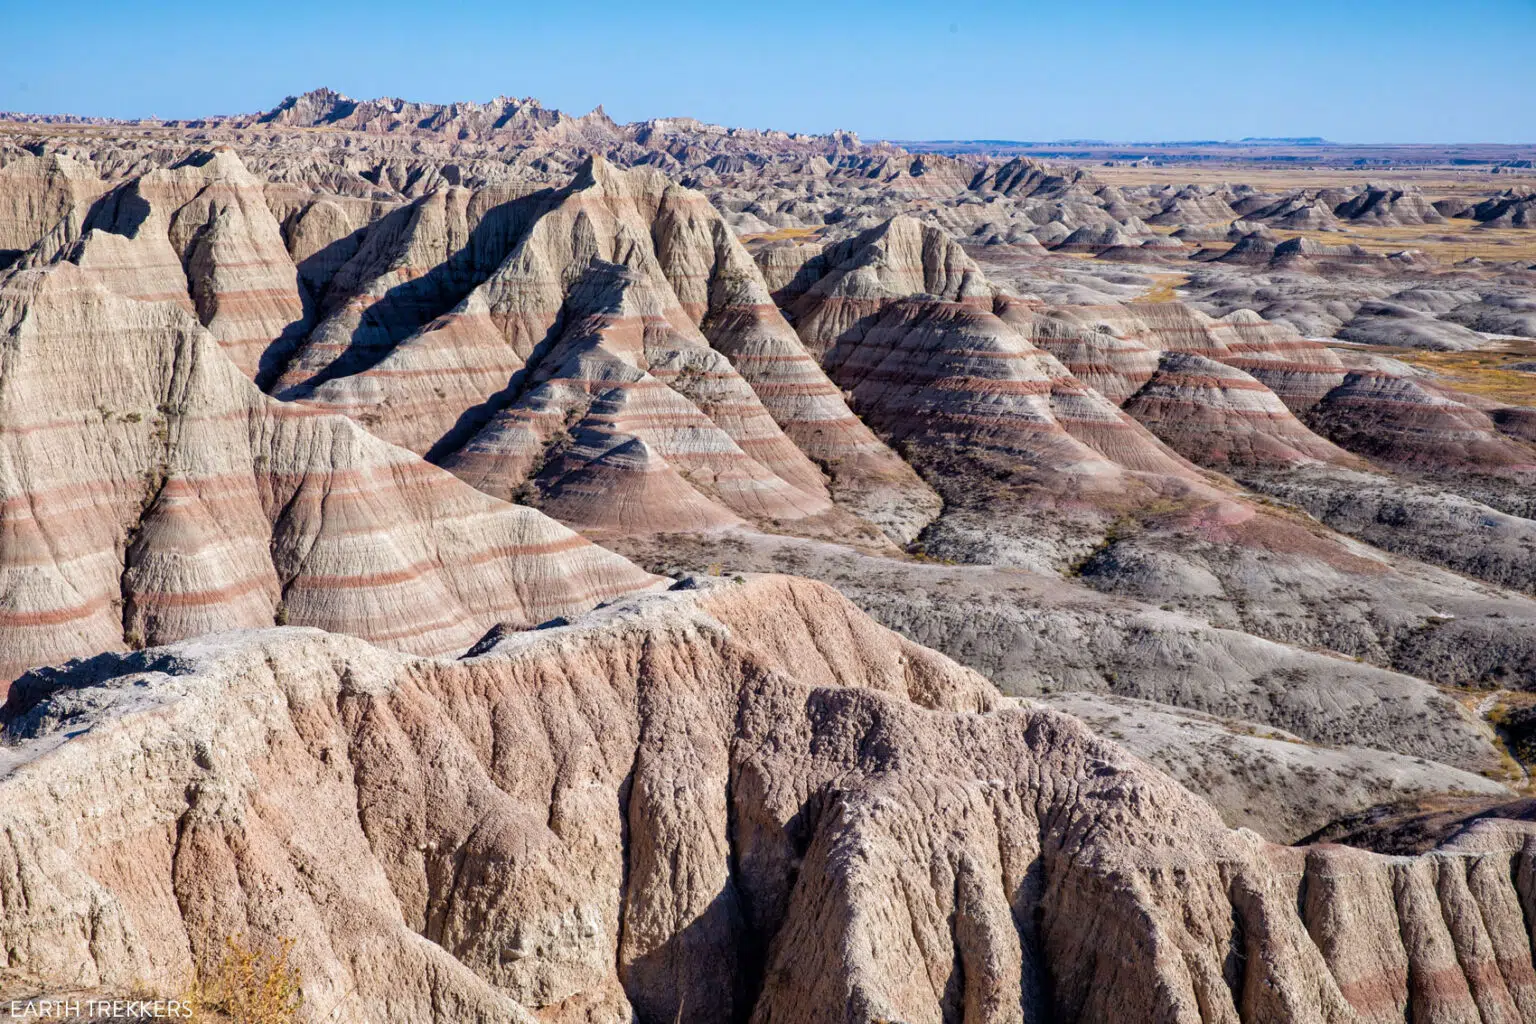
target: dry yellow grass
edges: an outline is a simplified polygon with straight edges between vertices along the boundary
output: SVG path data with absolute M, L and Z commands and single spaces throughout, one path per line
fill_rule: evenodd
M 244 937 L 227 937 L 216 960 L 200 968 L 192 990 L 180 1001 L 192 1011 L 190 1019 L 198 1024 L 298 1024 L 303 1003 L 300 973 L 289 963 L 294 940 L 282 938 L 274 950 L 262 950 L 248 944 Z
M 818 238 L 823 228 L 788 227 L 769 232 L 741 235 L 740 240 L 745 243 L 751 242 L 766 243 L 781 241 L 809 241 Z
M 1101 181 L 1119 186 L 1245 183 L 1268 192 L 1283 193 L 1291 190 L 1357 186 L 1380 181 L 1417 185 L 1431 202 L 1448 197 L 1475 199 L 1494 195 L 1504 190 L 1536 191 L 1536 173 L 1490 175 L 1485 171 L 1430 168 L 1368 170 L 1269 168 L 1172 164 L 1160 167 L 1089 167 L 1090 172 Z M 1536 261 L 1536 230 L 1481 227 L 1471 219 L 1453 219 L 1442 224 L 1401 227 L 1378 227 L 1366 224 L 1347 224 L 1343 232 L 1275 231 L 1282 240 L 1303 235 L 1329 245 L 1353 243 L 1372 252 L 1387 254 L 1407 249 L 1419 249 L 1444 262 L 1455 262 L 1472 257 L 1501 261 Z M 1155 231 L 1170 233 L 1177 225 L 1152 226 Z M 1207 242 L 1205 248 L 1222 248 L 1225 243 Z
M 1190 279 L 1187 274 L 1154 274 L 1152 288 L 1137 297 L 1132 301 L 1157 303 L 1177 301 L 1179 297 L 1176 293 L 1176 289 L 1186 285 Z
M 1536 361 L 1536 341 L 1502 341 L 1487 349 L 1459 352 L 1442 352 L 1381 346 L 1369 349 L 1432 372 L 1448 386 L 1458 391 L 1514 405 L 1536 406 L 1536 374 L 1508 369 L 1509 364 Z
M 1433 370 L 1456 390 L 1512 404 L 1528 406 L 1536 404 L 1536 375 L 1484 365 L 1468 353 L 1424 353 L 1408 361 L 1414 364 Z
M 1276 229 L 1275 234 L 1282 239 L 1307 237 L 1327 245 L 1357 244 L 1372 253 L 1389 254 L 1405 250 L 1420 250 L 1444 263 L 1453 263 L 1473 257 L 1493 261 L 1517 261 L 1536 260 L 1536 231 L 1516 228 L 1480 228 L 1474 220 L 1454 219 L 1438 225 L 1391 227 L 1351 225 L 1341 232 L 1295 231 Z

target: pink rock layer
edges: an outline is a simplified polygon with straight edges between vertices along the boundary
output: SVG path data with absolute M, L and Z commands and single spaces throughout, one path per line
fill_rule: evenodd
M 1423 387 L 1408 378 L 1385 372 L 1351 371 L 1342 384 L 1325 396 L 1308 417 L 1313 426 L 1342 446 L 1381 461 L 1424 470 L 1472 470 L 1489 475 L 1528 474 L 1536 471 L 1536 449 L 1500 432 L 1489 415 Z
M 1162 473 L 1198 482 L 1191 468 L 1106 399 L 1081 384 L 1049 355 L 1035 348 L 1002 318 L 961 303 L 915 301 L 894 305 L 855 341 L 841 343 L 826 359 L 835 380 L 852 393 L 854 404 L 874 425 L 896 440 L 922 439 L 951 445 L 962 440 L 1018 455 L 1036 470 L 1081 476 L 1086 487 L 1113 490 L 1123 470 Z
M 463 650 L 495 622 L 525 627 L 652 583 L 654 579 L 539 514 L 493 501 L 412 455 L 372 437 L 345 419 L 269 400 L 242 376 L 205 329 L 174 305 L 122 299 L 101 288 L 86 270 L 67 264 L 13 274 L 0 289 L 0 327 L 15 339 L 0 401 L 5 467 L 0 497 L 0 677 L 61 658 L 284 620 L 357 635 L 404 650 L 436 654 Z
M 555 374 L 546 351 L 561 330 L 604 301 L 584 291 L 604 287 L 587 275 L 596 262 L 625 267 L 644 296 L 646 332 L 672 335 L 693 354 L 650 361 L 645 372 L 676 394 L 656 401 L 684 400 L 771 474 L 822 503 L 831 475 L 839 501 L 858 512 L 894 503 L 911 509 L 912 533 L 937 511 L 938 499 L 851 411 L 777 310 L 755 265 L 706 198 L 651 171 L 619 171 L 595 157 L 565 190 L 526 202 L 509 249 L 452 311 L 390 346 L 376 362 L 352 373 L 350 348 L 324 340 L 334 334 L 355 346 L 358 327 L 401 287 L 397 265 L 427 262 L 439 248 L 410 241 L 436 223 L 424 208 L 414 222 L 402 224 L 398 258 L 362 252 L 343 273 L 342 289 L 357 293 L 307 340 L 284 379 L 318 382 L 286 389 L 284 395 L 354 416 L 378 434 L 454 466 L 498 495 L 520 488 L 526 460 L 519 455 L 493 469 L 499 442 L 487 442 L 487 433 L 504 432 L 524 412 L 499 406 L 529 404 L 528 389 Z M 736 512 L 786 521 L 805 517 L 804 500 L 794 498 L 788 505 L 747 501 Z M 496 414 L 479 438 L 452 435 L 476 409 Z M 676 461 L 680 452 L 650 438 L 651 454 Z M 728 358 L 712 360 L 701 350 L 711 347 Z M 411 317 L 409 302 L 388 315 Z M 542 366 L 530 376 L 525 363 L 531 357 Z M 666 512 L 656 508 L 648 519 L 659 522 Z M 353 288 L 345 283 L 354 277 L 368 281 Z
M 785 438 L 729 361 L 699 338 L 689 322 L 681 332 L 667 316 L 666 297 L 643 274 L 617 264 L 595 263 L 573 292 L 585 306 L 566 307 L 574 322 L 536 369 L 529 389 L 443 464 L 475 486 L 494 494 L 515 495 L 535 477 L 541 505 L 563 520 L 582 527 L 648 532 L 678 528 L 671 506 L 649 502 L 657 495 L 683 501 L 683 520 L 721 526 L 745 518 L 762 524 L 838 516 L 818 473 L 799 470 L 809 465 Z M 624 488 L 605 495 L 596 482 Z
M 1277 396 L 1255 378 L 1235 368 L 1201 356 L 1167 352 L 1153 376 L 1122 408 L 1174 449 L 1198 464 L 1217 469 L 1244 467 L 1286 467 L 1319 462 L 1361 468 L 1364 462 L 1309 431 Z

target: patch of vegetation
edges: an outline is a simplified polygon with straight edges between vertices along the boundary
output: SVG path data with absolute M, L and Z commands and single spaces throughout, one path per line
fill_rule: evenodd
M 192 1010 L 191 1020 L 200 1024 L 298 1024 L 303 1000 L 300 972 L 290 963 L 294 939 L 281 938 L 274 949 L 260 949 L 242 936 L 227 938 L 215 958 L 200 967 L 192 989 L 181 1001 Z
M 1187 274 L 1153 274 L 1152 279 L 1152 287 L 1131 301 L 1143 303 L 1164 303 L 1178 301 L 1179 297 L 1176 290 L 1190 282 Z
M 1062 572 L 1068 578 L 1080 578 L 1093 562 L 1119 542 L 1139 532 L 1139 524 L 1127 516 L 1120 516 L 1109 525 L 1100 541 L 1078 558 L 1073 560 Z
M 1389 350 L 1394 357 L 1437 374 L 1450 386 L 1459 391 L 1519 405 L 1536 405 L 1536 377 L 1527 372 L 1505 369 L 1507 365 L 1530 361 L 1536 347 L 1528 343 L 1507 342 L 1498 348 L 1481 349 L 1457 352 L 1443 352 L 1423 350 Z
M 769 232 L 743 235 L 740 240 L 744 243 L 769 243 L 777 241 L 807 241 L 818 237 L 824 228 L 818 227 L 788 227 Z
M 1485 717 L 1498 733 L 1512 756 L 1523 765 L 1536 765 L 1536 704 L 1501 704 L 1495 706 Z
M 909 545 L 906 552 L 911 559 L 915 561 L 933 564 L 952 565 L 958 564 L 953 558 L 934 556 L 927 553 L 925 544 L 921 542 L 915 542 Z

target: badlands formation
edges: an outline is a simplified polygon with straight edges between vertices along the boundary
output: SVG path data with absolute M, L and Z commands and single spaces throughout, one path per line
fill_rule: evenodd
M 623 1022 L 1536 1022 L 1536 828 L 1527 792 L 1536 750 L 1536 243 L 1527 240 L 1536 189 L 1439 179 L 1166 183 L 1123 167 L 1089 168 L 664 120 L 625 125 L 520 101 L 441 105 L 355 100 L 321 89 L 257 115 L 162 123 L 10 116 L 0 134 L 0 997 L 170 995 L 195 989 L 229 939 L 290 954 L 310 1020 Z

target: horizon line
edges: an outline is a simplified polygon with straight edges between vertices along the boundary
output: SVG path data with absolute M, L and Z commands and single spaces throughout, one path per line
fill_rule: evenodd
M 903 138 L 891 136 L 865 136 L 856 128 L 835 127 L 822 131 L 726 124 L 708 121 L 690 113 L 655 115 L 631 121 L 613 121 L 622 127 L 655 121 L 687 119 L 732 130 L 784 133 L 794 135 L 823 136 L 852 133 L 865 145 L 989 146 L 1002 147 L 1192 147 L 1248 146 L 1255 148 L 1287 145 L 1312 149 L 1378 147 L 1425 148 L 1459 146 L 1497 147 L 1511 149 L 1536 148 L 1536 141 L 1508 142 L 1468 140 L 1400 141 L 1396 140 L 1342 141 L 1311 135 L 1250 135 L 1224 139 L 1208 138 L 1120 140 L 1088 137 L 1074 137 L 1040 140 L 985 137 L 953 138 Z M 585 114 L 571 114 L 561 107 L 547 106 L 539 97 L 502 94 L 486 100 L 412 100 L 399 96 L 378 96 L 361 100 L 326 85 L 296 93 L 289 93 L 272 106 L 257 110 L 178 117 L 163 117 L 151 114 L 129 117 L 58 111 L 0 110 L 0 121 L 11 121 L 10 115 L 33 118 L 71 118 L 86 122 L 129 125 L 153 122 L 163 125 L 178 122 L 256 117 L 274 112 L 286 102 L 319 92 L 330 92 L 350 102 L 365 103 L 387 100 L 442 107 L 463 103 L 487 105 L 501 99 L 534 105 L 574 119 L 600 112 L 612 120 L 601 102 Z

